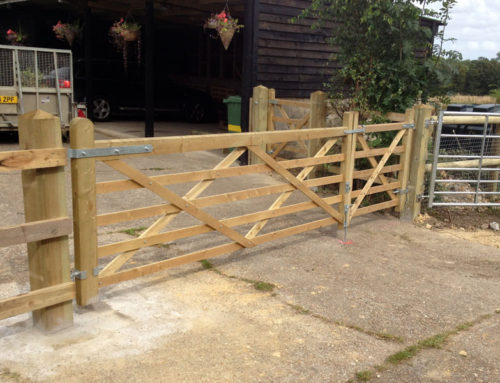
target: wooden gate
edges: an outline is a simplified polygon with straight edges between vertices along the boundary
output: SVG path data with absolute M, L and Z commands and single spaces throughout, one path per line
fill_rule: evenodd
M 353 217 L 399 205 L 401 197 L 393 192 L 401 188 L 407 178 L 408 168 L 404 154 L 412 133 L 412 125 L 404 123 L 358 126 L 357 113 L 351 112 L 346 114 L 342 127 L 232 134 L 94 141 L 91 121 L 81 119 L 73 123 L 71 131 L 73 153 L 72 160 L 75 218 L 79 223 L 75 233 L 75 263 L 86 270 L 87 279 L 77 281 L 77 290 L 80 304 L 85 305 L 97 295 L 99 288 L 185 264 L 213 257 L 330 225 L 347 226 Z M 199 151 L 232 149 L 214 168 L 163 175 L 148 175 L 126 160 L 140 156 L 168 155 Z M 136 267 L 125 266 L 140 249 L 185 238 L 194 238 L 209 233 L 217 233 L 225 238 L 224 243 Z M 133 190 L 141 188 L 163 199 L 164 203 L 150 206 L 99 214 L 95 213 L 96 195 Z M 97 246 L 97 227 L 132 221 L 152 217 L 157 218 L 138 238 Z M 274 185 L 201 196 L 209 187 L 220 179 L 271 172 L 282 181 Z M 266 146 L 299 140 L 304 141 L 317 140 L 321 143 L 316 153 L 306 158 L 287 160 L 278 160 L 264 150 Z M 267 209 L 236 216 L 219 218 L 205 208 L 271 195 L 276 197 Z M 322 218 L 271 231 L 264 229 L 270 220 L 315 209 Z M 392 131 L 395 135 L 390 147 L 373 149 L 368 146 L 363 134 Z M 127 179 L 95 183 L 95 161 L 102 162 Z M 307 179 L 315 168 L 334 164 L 341 169 L 340 174 Z M 199 220 L 200 224 L 179 228 L 167 229 L 182 212 Z M 261 163 L 243 166 L 233 166 L 246 151 L 260 159 Z M 386 192 L 391 200 L 372 204 L 364 204 L 366 196 Z M 172 185 L 197 182 L 183 195 L 173 192 Z M 354 166 L 356 159 L 368 158 L 372 169 L 356 170 Z M 294 192 L 302 195 L 303 201 L 291 204 L 285 204 Z M 363 188 L 353 189 L 354 179 L 364 180 Z M 385 178 L 386 173 L 400 174 L 395 180 Z M 402 157 L 389 166 L 388 159 Z M 327 191 L 321 195 L 312 189 Z M 249 230 L 243 227 L 252 224 Z
M 55 233 L 63 244 L 43 267 L 49 272 L 58 269 L 58 277 L 41 286 L 32 283 L 32 293 L 0 300 L 0 319 L 45 307 L 49 309 L 63 305 L 66 311 L 75 296 L 79 305 L 86 305 L 96 300 L 100 288 L 163 270 L 247 248 L 331 225 L 346 228 L 355 217 L 391 207 L 402 208 L 408 181 L 411 143 L 413 138 L 413 112 L 409 111 L 402 122 L 361 126 L 356 112 L 345 113 L 342 126 L 232 134 L 108 140 L 95 141 L 92 121 L 76 118 L 71 125 L 71 148 L 67 153 L 71 161 L 73 215 L 75 283 L 69 281 L 67 246 L 67 226 Z M 138 167 L 136 157 L 171 156 L 198 151 L 226 151 L 226 156 L 214 167 L 168 174 L 149 175 Z M 200 246 L 192 251 L 135 266 L 133 261 L 140 249 L 183 239 L 194 241 L 200 236 L 217 236 L 217 243 L 199 242 Z M 163 202 L 152 205 L 113 211 L 97 211 L 97 200 L 116 193 L 135 191 L 146 191 Z M 147 218 L 154 221 L 139 237 L 112 243 L 98 243 L 98 228 Z M 302 140 L 318 150 L 304 158 L 286 160 L 276 158 L 266 151 L 267 146 Z M 279 179 L 259 187 L 241 188 L 240 182 L 232 181 L 230 190 L 219 194 L 207 193 L 215 182 L 261 173 L 271 173 Z M 217 214 L 219 208 L 260 197 L 271 198 L 265 208 L 254 209 L 235 216 L 221 216 Z M 36 160 L 28 165 L 18 165 L 17 169 L 52 166 L 64 166 L 65 148 L 42 151 L 43 160 L 37 161 L 37 152 L 29 153 Z M 121 175 L 120 179 L 96 182 L 96 162 L 102 163 Z M 371 147 L 369 136 L 381 133 L 390 135 L 390 143 L 384 147 Z M 236 161 L 247 151 L 261 161 L 257 164 L 237 166 Z M 198 224 L 174 225 L 182 214 L 198 219 Z M 59 215 L 47 217 L 56 219 L 57 225 L 69 222 L 63 211 L 53 209 Z M 175 192 L 181 184 L 186 184 L 186 193 Z M 317 169 L 336 169 L 336 175 Z M 29 242 L 42 238 L 27 236 L 25 240 Z M 49 227 L 50 221 L 34 226 Z M 424 120 L 420 119 L 419 129 L 424 129 Z M 11 154 L 15 158 L 20 158 L 20 153 Z M 22 229 L 8 228 L 1 232 Z

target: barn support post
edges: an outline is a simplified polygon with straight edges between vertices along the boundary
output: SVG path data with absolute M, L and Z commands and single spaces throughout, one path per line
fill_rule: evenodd
M 269 93 L 269 88 L 259 85 L 253 89 L 252 106 L 252 125 L 250 128 L 250 132 L 263 132 L 267 131 L 268 123 L 268 115 Z M 253 153 L 250 153 L 249 158 L 249 164 L 255 164 L 262 163 L 262 160 Z M 264 144 L 260 146 L 265 152 L 267 146 Z
M 398 174 L 398 179 L 401 185 L 400 187 L 399 200 L 399 205 L 395 207 L 396 212 L 402 212 L 404 208 L 406 202 L 407 196 L 408 184 L 411 161 L 411 151 L 413 140 L 413 129 L 409 129 L 407 133 L 403 138 L 402 144 L 405 148 L 405 152 L 400 156 L 400 163 L 402 167 Z M 405 124 L 414 124 L 415 112 L 415 108 L 408 108 L 405 113 Z
M 92 68 L 92 11 L 87 1 L 87 5 L 85 9 L 84 20 L 84 59 L 85 81 L 85 98 L 87 106 L 87 116 L 92 112 L 93 106 L 93 91 Z
M 343 126 L 346 133 L 342 140 L 342 152 L 344 155 L 344 160 L 341 164 L 340 169 L 340 174 L 344 176 L 343 180 L 339 185 L 339 195 L 342 195 L 342 201 L 339 205 L 339 211 L 343 218 L 343 222 L 338 222 L 338 229 L 345 228 L 349 225 L 348 213 L 346 215 L 351 204 L 351 194 L 353 187 L 353 176 L 355 161 L 354 155 L 356 150 L 356 133 L 349 133 L 357 130 L 359 117 L 359 112 L 345 112 L 343 118 Z
M 310 99 L 311 108 L 310 109 L 310 116 L 309 127 L 310 129 L 321 128 L 326 127 L 326 106 L 327 96 L 325 92 L 321 91 L 316 91 L 311 94 Z M 308 157 L 313 157 L 318 151 L 321 147 L 321 140 L 317 139 L 313 140 L 310 140 L 308 144 Z M 316 178 L 317 168 L 316 168 L 310 173 L 309 178 Z
M 155 77 L 154 68 L 154 0 L 145 0 L 145 63 L 144 67 L 145 83 L 145 137 L 154 137 L 154 75 Z
M 98 262 L 97 251 L 96 195 L 95 158 L 71 158 L 71 172 L 73 211 L 75 266 L 77 274 L 75 278 L 76 286 L 76 298 L 78 305 L 84 306 L 94 302 L 98 299 L 98 285 L 97 266 Z M 94 125 L 89 119 L 76 118 L 70 122 L 70 145 L 72 149 L 90 149 L 94 147 Z
M 428 151 L 428 144 L 433 132 L 434 125 L 429 123 L 432 113 L 433 108 L 426 105 L 417 105 L 415 111 L 415 128 L 411 150 L 410 165 L 408 185 L 408 191 L 405 205 L 400 214 L 402 220 L 412 221 L 420 214 L 421 204 L 421 199 L 424 191 L 425 177 L 425 167 Z M 410 151 L 410 148 L 405 149 Z
M 22 171 L 22 177 L 25 217 L 26 223 L 30 222 L 56 218 L 67 217 L 68 213 L 66 204 L 67 198 L 64 166 L 57 167 Z M 70 282 L 69 248 L 68 235 L 27 243 L 28 252 L 30 283 L 31 291 L 63 283 Z M 20 116 L 19 121 L 19 141 L 21 149 L 63 148 L 60 122 L 59 118 L 41 110 L 37 110 Z M 34 326 L 48 332 L 54 331 L 71 326 L 73 322 L 72 300 L 34 311 L 33 318 Z

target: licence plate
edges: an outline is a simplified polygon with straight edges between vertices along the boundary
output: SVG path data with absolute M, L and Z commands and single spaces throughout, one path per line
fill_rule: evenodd
M 0 104 L 17 104 L 18 100 L 17 96 L 0 96 Z

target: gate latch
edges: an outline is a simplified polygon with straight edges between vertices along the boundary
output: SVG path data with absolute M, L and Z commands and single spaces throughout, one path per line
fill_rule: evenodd
M 396 189 L 392 192 L 395 194 L 408 194 L 408 189 Z

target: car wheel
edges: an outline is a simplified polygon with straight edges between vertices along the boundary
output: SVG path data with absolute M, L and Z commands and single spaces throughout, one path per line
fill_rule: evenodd
M 195 123 L 199 123 L 203 122 L 207 119 L 208 113 L 208 108 L 205 102 L 199 101 L 195 101 L 190 103 L 185 106 L 184 113 L 185 117 L 187 121 Z
M 100 96 L 93 99 L 91 113 L 93 118 L 97 121 L 104 121 L 109 119 L 111 115 L 111 105 L 109 101 L 106 97 L 102 97 Z

